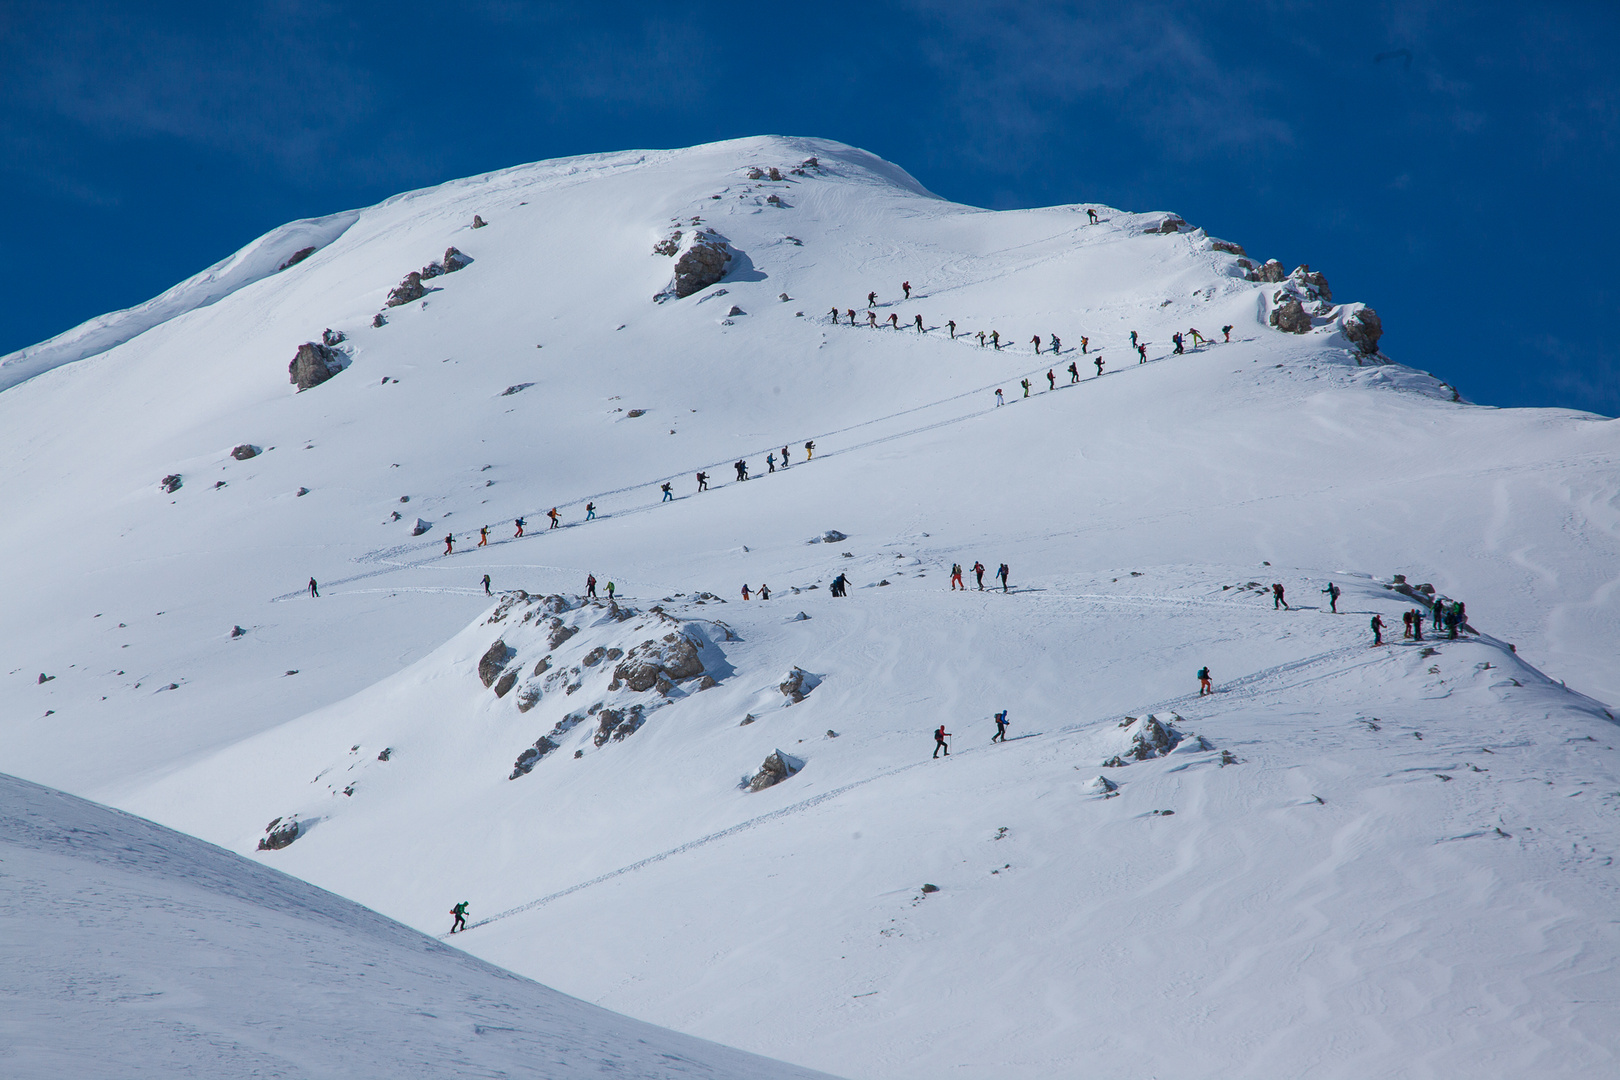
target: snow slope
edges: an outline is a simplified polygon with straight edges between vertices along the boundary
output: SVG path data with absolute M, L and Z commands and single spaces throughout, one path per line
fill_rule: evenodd
M 511 969 L 640 1018 L 849 1076 L 1252 1075 L 1597 1075 L 1615 1062 L 1615 754 L 1620 423 L 1571 411 L 1482 409 L 1387 356 L 1363 366 L 1339 327 L 1354 305 L 1315 304 L 1312 333 L 1285 335 L 1267 325 L 1273 294 L 1195 227 L 1159 233 L 1165 215 L 1080 206 L 997 213 L 945 203 L 872 156 L 822 140 L 766 138 L 540 163 L 402 196 L 365 211 L 315 257 L 105 351 L 0 392 L 0 523 L 16 576 L 4 616 L 3 766 L 12 772 L 113 802 L 247 855 L 271 818 L 297 815 L 307 833 L 262 860 L 433 933 L 464 892 L 481 923 L 459 944 Z M 696 217 L 738 252 L 718 286 L 656 304 L 674 269 L 653 247 Z M 618 657 L 667 634 L 691 635 L 713 687 L 611 688 Z M 1403 643 L 1394 573 L 1468 602 L 1464 641 Z M 347 370 L 297 395 L 284 374 L 296 347 L 329 327 L 346 333 Z M 474 260 L 372 328 L 388 289 L 453 245 Z M 1112 767 L 1152 712 L 1189 736 L 1169 755 Z M 1011 565 L 1011 593 L 952 595 L 948 567 Z M 846 325 L 871 289 L 902 326 L 921 314 L 928 333 Z M 741 785 L 777 749 L 804 767 L 763 792 Z M 1233 339 L 1171 356 L 1170 332 L 1228 325 Z M 498 698 L 477 667 L 499 638 L 515 685 Z M 580 600 L 587 573 L 618 586 L 620 609 Z M 821 680 L 797 705 L 777 689 L 794 666 Z M 1011 709 L 1012 741 L 989 747 L 990 712 Z M 950 762 L 927 757 L 939 723 L 958 735 Z M 1395 626 L 1387 649 L 1368 648 L 1373 613 Z M 1220 692 L 1200 701 L 1191 673 L 1208 663 Z M 545 737 L 557 746 L 511 779 L 521 755 Z M 1270 582 L 1286 583 L 1295 611 L 1272 610 Z M 1334 615 L 1319 592 L 1331 579 L 1346 590 Z M 787 444 L 792 465 L 758 477 Z M 1063 354 L 1033 355 L 1056 331 Z M 745 580 L 773 599 L 742 602 Z
M 0 1068 L 7 1077 L 308 1077 L 349 1075 L 403 1077 L 694 1077 L 808 1077 L 816 1075 L 617 1016 L 482 963 L 329 893 L 148 822 L 10 777 L 0 776 L 0 859 L 7 885 L 0 911 L 0 939 L 6 948 L 0 1017 Z

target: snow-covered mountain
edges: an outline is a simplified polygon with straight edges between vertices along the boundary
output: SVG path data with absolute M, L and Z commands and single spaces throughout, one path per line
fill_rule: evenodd
M 0 393 L 0 527 L 10 559 L 0 768 L 152 817 L 437 934 L 453 901 L 471 898 L 475 928 L 457 943 L 487 960 L 637 1018 L 849 1077 L 1140 1075 L 1591 1075 L 1614 1063 L 1616 736 L 1620 423 L 1584 413 L 1483 408 L 1377 350 L 1377 318 L 1307 267 L 1290 272 L 1172 216 L 1088 205 L 994 213 L 938 200 L 897 167 L 835 142 L 772 138 L 540 163 L 441 186 L 326 220 L 331 235 L 284 253 L 297 227 L 262 240 L 228 288 L 177 286 L 157 317 L 108 316 L 102 353 L 50 342 L 27 353 L 40 372 Z M 1403 640 L 1400 614 L 1435 596 L 1467 602 L 1459 640 Z M 950 589 L 949 567 L 978 563 L 988 588 Z M 955 735 L 949 760 L 929 757 L 939 724 Z M 1011 713 L 1007 745 L 989 744 L 999 709 Z M 1193 672 L 1209 666 L 1216 693 L 1200 698 Z M 1372 615 L 1393 626 L 1372 648 Z
M 0 1063 L 9 1078 L 370 1076 L 409 1077 L 623 1077 L 805 1078 L 818 1075 L 652 1027 L 583 1003 L 447 948 L 357 905 L 189 837 L 49 789 L 0 775 L 0 858 L 5 884 L 0 930 L 5 946 L 0 1021 Z

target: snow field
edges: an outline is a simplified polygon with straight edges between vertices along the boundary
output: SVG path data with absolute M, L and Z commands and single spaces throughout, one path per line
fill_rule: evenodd
M 1456 1076 L 1498 1071 L 1587 1076 L 1613 1062 L 1613 996 L 1591 990 L 1612 967 L 1613 701 L 1620 699 L 1614 566 L 1616 421 L 1561 411 L 1479 409 L 1410 367 L 1362 367 L 1330 328 L 1298 338 L 1265 327 L 1265 295 L 1199 232 L 1141 236 L 1165 215 L 1064 207 L 997 214 L 935 200 L 888 164 L 824 141 L 761 139 L 524 167 L 401 197 L 367 210 L 306 262 L 0 393 L 0 506 L 18 580 L 5 614 L 4 766 L 250 853 L 270 818 L 297 812 L 310 831 L 264 861 L 435 934 L 455 899 L 472 899 L 474 921 L 523 908 L 455 940 L 489 960 L 638 1017 L 852 1076 L 1026 1076 L 1140 1070 L 1161 1075 Z M 636 609 L 723 619 L 735 630 L 718 687 L 675 695 L 632 736 L 594 748 L 587 722 L 528 775 L 508 781 L 515 757 L 567 714 L 606 699 L 606 672 L 521 714 L 474 674 L 496 635 L 480 586 L 577 595 L 592 572 Z M 672 265 L 650 248 L 696 214 L 743 252 L 718 287 L 656 306 Z M 1401 646 L 1394 572 L 1464 600 L 1483 642 Z M 1103 769 L 1129 742 L 1122 718 L 1175 712 L 1214 748 Z M 343 330 L 354 362 L 329 382 L 295 396 L 283 373 L 294 349 L 326 327 Z M 453 244 L 475 260 L 371 330 L 388 288 Z M 858 309 L 874 288 L 880 316 L 924 314 L 928 334 L 831 325 L 829 306 Z M 1014 594 L 951 596 L 947 567 L 1010 563 Z M 803 772 L 759 794 L 737 788 L 774 748 L 806 760 Z M 792 467 L 736 485 L 729 463 L 787 445 Z M 814 152 L 826 170 L 776 185 L 743 179 L 749 164 L 789 166 Z M 1229 324 L 1234 340 L 1168 358 L 1170 332 Z M 789 708 L 776 686 L 794 664 L 826 680 Z M 946 318 L 1015 343 L 1000 352 L 944 337 Z M 927 758 L 939 722 L 959 736 L 950 763 Z M 623 627 L 585 628 L 567 649 L 617 642 Z M 1346 588 L 1339 617 L 1314 609 L 1329 578 Z M 1397 643 L 1374 653 L 1366 621 L 1376 609 Z M 1223 693 L 1200 702 L 1192 673 L 1207 663 Z M 1011 709 L 1010 744 L 987 746 L 997 708 Z M 1035 358 L 1027 338 L 1056 331 L 1064 353 Z M 1286 583 L 1294 613 L 1245 586 Z M 1083 333 L 1108 360 L 1103 378 L 1077 350 Z M 742 582 L 773 587 L 769 603 L 739 601 Z M 1152 342 L 1145 366 L 1128 353 L 1130 329 Z M 852 577 L 847 601 L 826 595 L 837 572 Z

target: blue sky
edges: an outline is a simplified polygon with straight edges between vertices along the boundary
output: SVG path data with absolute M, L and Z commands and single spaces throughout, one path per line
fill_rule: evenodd
M 104 311 L 143 301 L 284 221 L 371 203 L 399 191 L 530 160 L 613 149 L 676 146 L 759 133 L 818 135 L 857 144 L 900 164 L 941 196 L 996 209 L 1094 200 L 1136 210 L 1171 210 L 1258 255 L 1323 270 L 1339 299 L 1367 301 L 1384 317 L 1386 353 L 1445 378 L 1482 404 L 1567 406 L 1620 414 L 1620 226 L 1613 203 L 1620 152 L 1619 4 L 1231 3 L 570 4 L 490 2 L 104 4 L 0 1 L 0 234 L 12 263 L 0 316 L 0 354 L 33 343 Z

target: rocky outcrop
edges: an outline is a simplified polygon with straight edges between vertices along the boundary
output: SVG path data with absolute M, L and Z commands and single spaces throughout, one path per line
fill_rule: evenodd
M 675 229 L 668 236 L 656 243 L 653 248 L 653 253 L 661 256 L 674 257 L 679 253 L 682 234 L 681 230 Z
M 778 749 L 765 759 L 757 772 L 748 782 L 748 791 L 757 792 L 777 784 L 795 774 L 801 766 Z
M 1275 258 L 1267 261 L 1255 271 L 1255 280 L 1266 283 L 1279 283 L 1285 280 L 1287 275 L 1281 263 Z
M 637 704 L 625 709 L 602 709 L 598 715 L 598 729 L 592 736 L 593 745 L 599 748 L 611 739 L 615 741 L 621 741 L 635 732 L 645 723 L 646 710 L 644 705 Z
M 305 260 L 318 249 L 314 246 L 308 246 L 298 250 L 283 263 L 278 268 L 278 272 L 283 271 Z
M 470 227 L 473 229 L 485 228 L 488 223 L 483 220 L 480 215 L 475 214 Z
M 169 474 L 164 477 L 160 483 L 162 490 L 166 493 L 174 493 L 182 487 L 183 482 L 181 474 Z
M 266 835 L 258 841 L 257 850 L 277 850 L 287 847 L 301 835 L 300 825 L 296 818 L 291 817 L 285 818 L 278 817 L 270 822 L 265 831 Z
M 289 364 L 289 381 L 298 387 L 300 392 L 321 384 L 342 370 L 345 365 L 345 357 L 333 348 L 317 342 L 307 342 L 300 345 L 294 358 Z
M 323 332 L 322 337 L 322 343 L 327 346 L 334 347 L 345 341 L 345 335 L 340 331 L 334 330 L 330 328 L 326 328 Z
M 649 690 L 658 685 L 661 676 L 672 683 L 703 674 L 704 670 L 697 644 L 684 634 L 670 633 L 659 642 L 647 641 L 631 649 L 614 670 L 614 679 L 637 692 Z
M 419 271 L 411 271 L 401 283 L 389 292 L 386 302 L 386 306 L 391 308 L 412 302 L 425 296 L 427 291 L 422 283 L 423 277 Z
M 1324 275 L 1320 272 L 1311 270 L 1308 264 L 1301 264 L 1289 277 L 1289 281 L 1304 298 L 1322 301 L 1332 303 L 1332 292 Z
M 714 284 L 722 279 L 733 256 L 733 252 L 728 242 L 710 227 L 688 236 L 676 261 L 672 281 L 655 299 L 661 301 L 672 296 L 679 299 L 692 295 Z
M 508 671 L 497 680 L 493 688 L 496 698 L 503 698 L 515 687 L 518 677 L 518 673 L 514 671 Z
M 1149 233 L 1172 234 L 1178 232 L 1187 225 L 1184 219 L 1176 215 L 1169 215 L 1156 226 L 1151 226 L 1145 231 Z
M 789 700 L 789 704 L 798 704 L 820 683 L 820 678 L 795 666 L 779 685 L 778 689 Z
M 1269 315 L 1269 324 L 1285 332 L 1299 334 L 1307 333 L 1311 328 L 1311 318 L 1305 311 L 1301 302 L 1298 298 L 1289 294 L 1279 294 L 1278 302 Z
M 446 274 L 458 271 L 471 263 L 472 259 L 453 246 L 447 248 L 442 259 L 443 270 Z
M 231 450 L 231 455 L 235 460 L 240 461 L 248 460 L 257 456 L 261 452 L 258 447 L 248 444 L 240 444 Z
M 1378 353 L 1378 344 L 1382 334 L 1381 320 L 1372 308 L 1362 307 L 1350 314 L 1343 322 L 1343 328 L 1345 335 L 1362 354 L 1373 355 Z
M 491 687 L 500 675 L 515 652 L 507 646 L 503 640 L 497 639 L 488 649 L 478 663 L 477 673 L 486 688 Z
M 1242 246 L 1235 243 L 1215 238 L 1211 238 L 1210 243 L 1213 250 L 1231 254 L 1242 257 L 1246 255 L 1246 251 Z
M 1156 715 L 1151 714 L 1139 721 L 1127 717 L 1127 725 L 1135 727 L 1128 756 L 1138 762 L 1170 753 L 1182 739 L 1182 735 L 1172 727 L 1168 721 L 1181 718 L 1172 713 L 1163 721 Z

